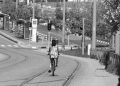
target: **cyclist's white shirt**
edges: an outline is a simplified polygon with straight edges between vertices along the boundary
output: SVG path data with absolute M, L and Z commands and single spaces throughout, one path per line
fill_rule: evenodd
M 53 46 L 53 48 L 52 46 L 50 52 L 51 58 L 57 58 L 58 56 L 58 47 L 57 46 Z

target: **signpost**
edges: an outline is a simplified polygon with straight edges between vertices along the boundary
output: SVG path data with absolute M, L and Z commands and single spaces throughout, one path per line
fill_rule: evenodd
M 32 42 L 36 42 L 37 30 L 37 19 L 32 19 Z

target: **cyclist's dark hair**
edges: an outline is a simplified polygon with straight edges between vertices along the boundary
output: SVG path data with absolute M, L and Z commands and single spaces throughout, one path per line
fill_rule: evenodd
M 52 42 L 52 46 L 56 46 L 57 43 L 55 39 L 53 39 Z

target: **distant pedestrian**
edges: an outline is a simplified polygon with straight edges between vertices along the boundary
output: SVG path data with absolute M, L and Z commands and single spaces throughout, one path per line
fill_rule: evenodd
M 118 85 L 116 86 L 120 86 L 120 76 L 118 79 Z
M 120 62 L 117 66 L 117 73 L 119 77 L 118 80 L 118 85 L 116 86 L 120 86 Z
M 104 63 L 105 65 L 105 69 L 107 69 L 109 62 L 108 63 L 110 56 L 110 52 L 108 50 L 105 54 L 105 59 Z

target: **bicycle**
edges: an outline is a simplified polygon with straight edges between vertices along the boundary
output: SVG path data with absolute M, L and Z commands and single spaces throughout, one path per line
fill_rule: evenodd
M 51 68 L 52 76 L 56 75 L 55 74 L 56 62 L 56 58 L 54 58 L 54 55 L 51 55 Z
M 56 47 L 53 47 L 49 48 L 48 54 L 50 58 L 50 62 L 51 64 L 50 63 L 51 67 L 50 68 L 52 69 L 47 72 L 52 72 L 52 76 L 56 75 L 55 74 L 55 70 L 57 66 L 58 62 L 59 53 Z

